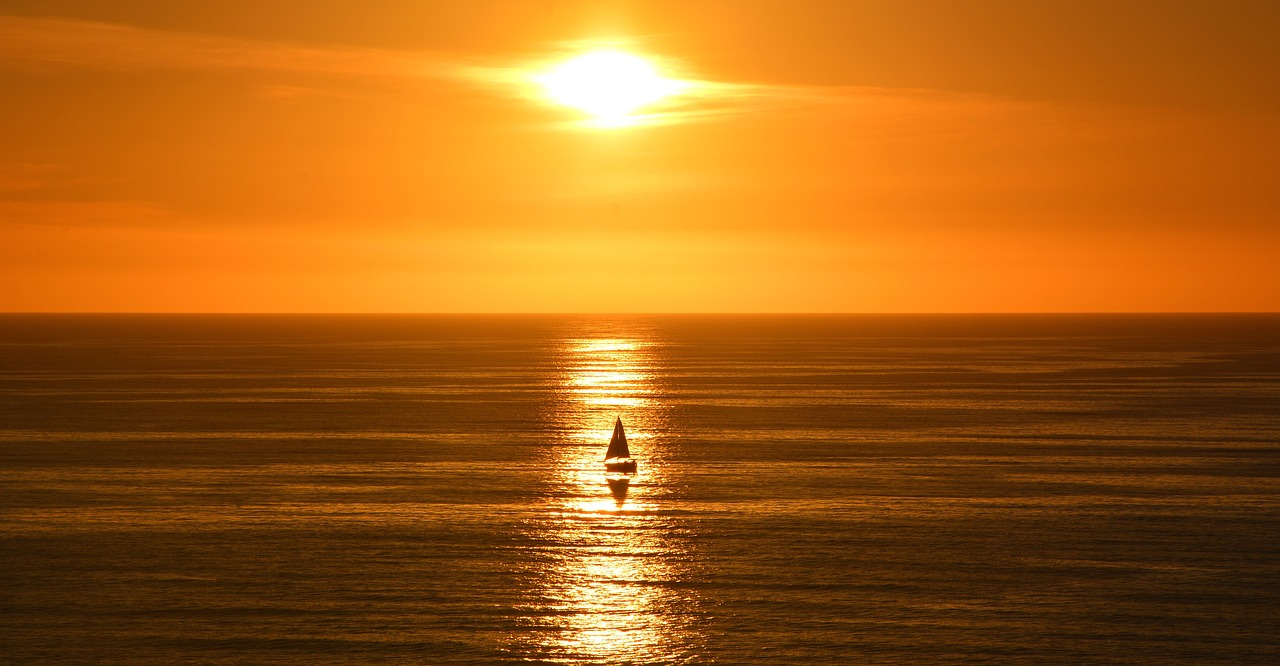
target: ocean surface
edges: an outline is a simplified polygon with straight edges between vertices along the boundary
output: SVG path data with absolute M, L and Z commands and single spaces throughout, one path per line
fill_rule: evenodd
M 1280 315 L 802 316 L 301 316 L 1 315 L 0 337 L 0 662 L 45 664 L 686 663 L 760 664 L 1121 663 L 1280 664 Z M 626 425 L 639 475 L 607 484 L 601 461 L 617 415 Z

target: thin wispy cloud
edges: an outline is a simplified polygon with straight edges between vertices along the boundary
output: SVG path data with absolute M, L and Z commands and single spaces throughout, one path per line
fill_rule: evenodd
M 181 223 L 181 218 L 172 211 L 150 202 L 125 200 L 110 200 L 76 201 L 58 200 L 8 201 L 0 200 L 0 228 L 26 227 L 31 228 L 76 228 L 89 227 L 123 229 L 135 228 L 146 229 L 171 226 Z
M 230 70 L 365 77 L 385 77 L 445 81 L 480 86 L 493 95 L 530 100 L 540 96 L 535 75 L 562 57 L 591 48 L 631 46 L 614 42 L 584 41 L 552 43 L 541 51 L 510 56 L 484 56 L 343 46 L 315 46 L 152 29 L 128 25 L 61 18 L 0 16 L 0 68 L 64 67 L 106 71 Z M 886 92 L 878 89 L 843 89 L 705 80 L 697 77 L 685 63 L 648 55 L 687 84 L 686 91 L 646 116 L 646 125 L 711 119 L 728 115 L 849 102 Z M 268 96 L 282 100 L 325 93 L 316 87 L 280 84 L 266 88 Z
M 318 47 L 151 29 L 126 25 L 57 18 L 37 18 L 0 16 L 0 63 L 43 63 L 101 70 L 161 70 L 230 69 L 412 77 L 460 76 L 462 68 L 438 55 L 369 48 L 345 47 Z
M 15 164 L 0 164 L 0 193 L 13 193 L 34 191 L 43 187 L 48 181 L 50 172 L 55 169 L 55 165 L 45 164 L 17 163 Z

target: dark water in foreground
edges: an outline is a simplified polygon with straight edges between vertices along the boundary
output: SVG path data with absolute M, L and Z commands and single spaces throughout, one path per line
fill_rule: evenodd
M 1277 663 L 1280 659 L 1280 316 L 477 317 L 0 316 L 0 661 L 15 663 L 487 663 L 503 661 L 613 663 Z M 610 493 L 600 463 L 615 414 L 623 415 L 641 468 L 621 502 Z

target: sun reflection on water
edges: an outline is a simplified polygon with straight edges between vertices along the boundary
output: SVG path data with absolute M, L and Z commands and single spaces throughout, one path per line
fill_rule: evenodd
M 663 454 L 664 412 L 658 400 L 654 360 L 655 342 L 636 337 L 587 337 L 567 340 L 561 355 L 560 401 L 555 418 L 565 434 L 549 465 L 552 481 L 546 507 L 532 526 L 535 538 L 543 545 L 531 600 L 523 610 L 530 626 L 524 651 L 532 658 L 581 663 L 670 663 L 690 659 L 695 633 L 690 620 L 694 601 L 677 584 L 685 577 L 688 558 L 671 511 L 663 509 L 666 494 Z M 606 475 L 602 461 L 617 416 L 622 417 L 639 469 L 635 476 Z

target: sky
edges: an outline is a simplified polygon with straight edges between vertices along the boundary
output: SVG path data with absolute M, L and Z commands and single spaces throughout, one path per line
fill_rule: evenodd
M 1280 310 L 1280 2 L 1203 1 L 651 0 L 134 1 L 0 0 L 0 311 L 159 312 L 1051 312 Z M 682 88 L 623 123 L 604 125 L 549 98 L 538 78 L 570 58 L 603 48 L 639 55 Z

